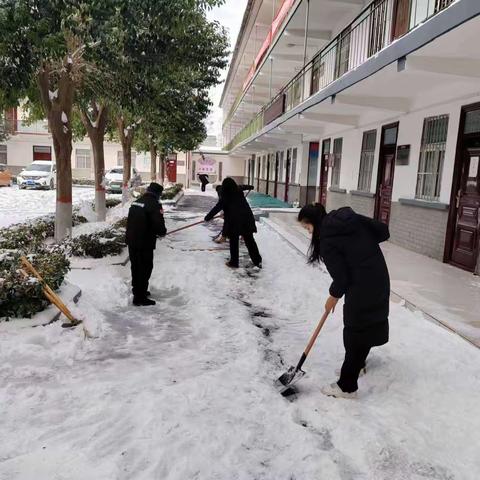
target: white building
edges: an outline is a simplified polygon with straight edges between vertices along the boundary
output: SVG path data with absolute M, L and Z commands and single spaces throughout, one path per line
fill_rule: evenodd
M 389 223 L 393 242 L 407 248 L 471 271 L 478 269 L 480 228 L 480 51 L 477 44 L 480 27 L 480 0 L 249 0 L 221 100 L 224 113 L 223 135 L 225 153 L 241 157 L 245 178 L 259 190 L 293 203 L 322 202 L 328 210 L 349 205 L 359 212 Z

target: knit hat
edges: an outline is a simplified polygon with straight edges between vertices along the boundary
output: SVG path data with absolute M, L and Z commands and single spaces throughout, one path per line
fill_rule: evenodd
M 155 182 L 153 182 L 148 186 L 146 191 L 153 194 L 155 197 L 160 198 L 164 189 L 161 185 Z

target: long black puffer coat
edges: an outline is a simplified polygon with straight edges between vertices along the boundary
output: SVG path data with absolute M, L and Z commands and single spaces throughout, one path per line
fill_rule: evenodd
M 321 256 L 333 280 L 330 289 L 330 294 L 338 299 L 345 295 L 344 316 L 344 343 L 353 343 L 365 346 L 378 346 L 388 342 L 389 329 L 388 324 L 390 289 L 389 272 L 379 244 L 389 238 L 388 226 L 382 223 L 355 213 L 350 207 L 346 207 L 330 212 L 322 221 L 320 229 L 320 250 Z
M 218 202 L 206 216 L 204 221 L 210 221 L 218 213 L 223 210 L 224 214 L 224 228 L 223 233 L 228 237 L 236 235 L 243 235 L 257 232 L 254 215 L 243 193 L 243 187 L 239 187 L 234 180 L 230 178 L 226 178 L 223 182 L 220 197 Z

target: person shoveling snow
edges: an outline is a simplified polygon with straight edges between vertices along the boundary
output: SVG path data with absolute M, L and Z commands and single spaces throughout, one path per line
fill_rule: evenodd
M 325 303 L 325 314 L 312 339 L 314 341 L 328 314 L 334 311 L 339 299 L 345 296 L 343 338 L 345 350 L 345 357 L 338 381 L 322 388 L 322 392 L 330 397 L 354 398 L 358 389 L 358 377 L 364 366 L 371 347 L 385 345 L 389 339 L 389 326 L 388 319 L 389 311 L 390 283 L 388 269 L 379 244 L 389 238 L 388 225 L 357 214 L 348 206 L 327 214 L 322 204 L 306 205 L 299 213 L 298 219 L 312 236 L 308 263 L 324 262 L 333 280 L 329 290 L 330 296 Z M 279 379 L 282 391 L 303 375 L 301 368 L 292 369 Z M 313 342 L 311 341 L 302 359 L 304 360 Z

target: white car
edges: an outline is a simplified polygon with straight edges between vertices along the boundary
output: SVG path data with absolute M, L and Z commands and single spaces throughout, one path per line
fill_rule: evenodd
M 17 183 L 20 189 L 24 189 L 29 188 L 34 189 L 38 188 L 47 189 L 54 189 L 56 182 L 56 167 L 54 162 L 50 161 L 44 161 L 36 160 L 17 175 Z
M 108 193 L 122 193 L 123 171 L 123 167 L 115 167 L 108 171 L 105 176 L 105 188 Z M 142 184 L 142 180 L 136 168 L 132 168 L 132 172 L 130 182 L 130 187 L 136 187 Z

